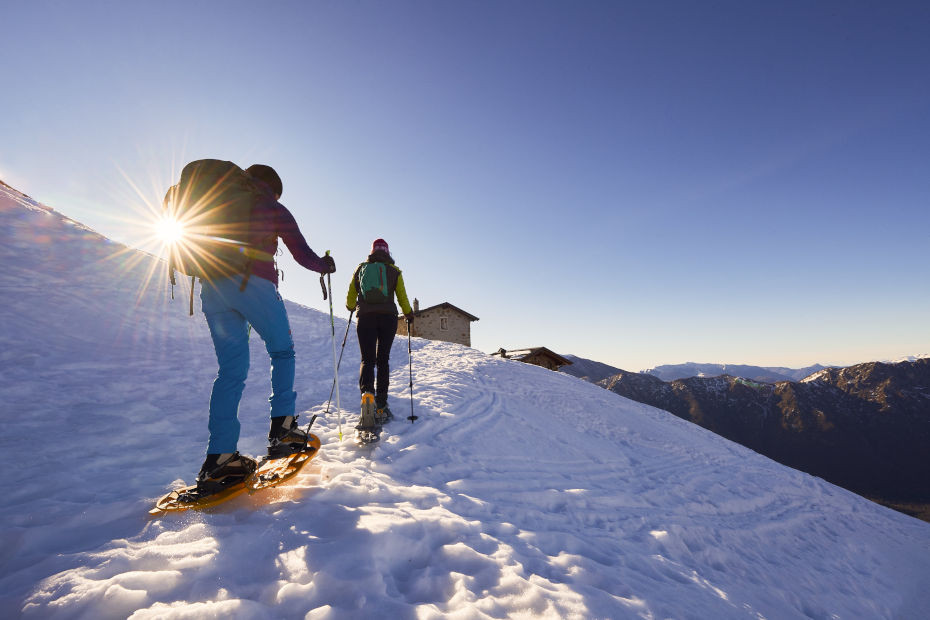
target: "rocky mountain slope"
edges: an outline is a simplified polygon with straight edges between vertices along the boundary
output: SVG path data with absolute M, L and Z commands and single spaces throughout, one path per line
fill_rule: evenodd
M 572 364 L 558 369 L 563 373 L 595 383 L 624 371 L 618 368 L 599 362 L 583 358 L 569 354 L 565 354 L 564 357 L 572 362 Z
M 930 461 L 926 458 L 930 437 L 930 357 L 910 362 L 891 364 L 874 362 L 841 369 L 824 369 L 799 382 L 762 383 L 730 376 L 706 378 L 696 377 L 667 382 L 646 374 L 623 372 L 599 382 L 601 386 L 623 396 L 664 409 L 793 468 L 811 473 L 855 492 L 921 518 L 930 519 Z

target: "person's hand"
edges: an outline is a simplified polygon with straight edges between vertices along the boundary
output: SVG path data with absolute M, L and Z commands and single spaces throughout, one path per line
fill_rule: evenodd
M 330 255 L 326 255 L 321 258 L 325 265 L 326 269 L 323 273 L 336 273 L 336 267 L 334 259 Z
M 414 321 L 414 314 L 412 313 L 408 313 L 410 314 L 405 314 L 405 319 L 408 324 L 412 325 Z

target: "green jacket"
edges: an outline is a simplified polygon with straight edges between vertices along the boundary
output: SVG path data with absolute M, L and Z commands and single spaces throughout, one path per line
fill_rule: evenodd
M 409 303 L 406 292 L 401 270 L 395 265 L 393 259 L 385 252 L 379 251 L 370 255 L 367 261 L 357 266 L 350 283 L 345 307 L 351 312 L 357 310 L 358 315 L 367 314 L 389 314 L 398 315 L 397 308 L 393 300 L 395 294 L 404 315 L 413 314 Z M 366 303 L 364 299 L 359 299 L 360 284 L 359 280 L 362 267 L 371 262 L 381 262 L 387 266 L 388 288 L 390 295 L 390 300 L 379 304 Z

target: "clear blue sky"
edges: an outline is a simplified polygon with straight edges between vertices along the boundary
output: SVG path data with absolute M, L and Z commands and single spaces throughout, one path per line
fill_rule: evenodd
M 337 312 L 352 268 L 364 258 L 374 237 L 387 238 L 412 294 L 425 306 L 448 301 L 480 317 L 473 327 L 473 345 L 484 351 L 542 345 L 632 370 L 687 361 L 802 366 L 817 362 L 841 364 L 930 352 L 930 4 L 923 2 L 724 2 L 115 2 L 6 2 L 3 9 L 0 179 L 120 242 L 138 243 L 142 201 L 129 183 L 156 202 L 187 160 L 207 157 L 273 165 L 285 180 L 282 202 L 292 210 L 315 251 L 332 250 L 338 266 Z M 283 296 L 325 311 L 317 279 L 285 257 Z

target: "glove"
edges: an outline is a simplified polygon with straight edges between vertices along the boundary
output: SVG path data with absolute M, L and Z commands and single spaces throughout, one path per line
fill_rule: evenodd
M 321 259 L 325 265 L 325 269 L 327 269 L 321 273 L 336 273 L 336 267 L 334 259 L 329 255 L 325 256 L 321 257 Z
M 410 325 L 412 325 L 414 321 L 414 316 L 411 312 L 410 314 L 404 314 L 406 322 Z

